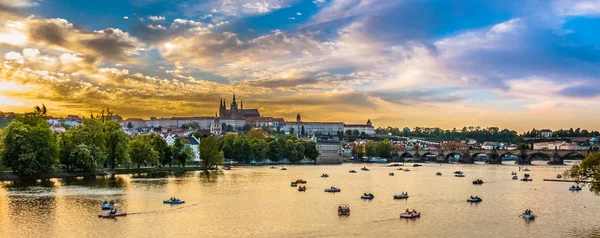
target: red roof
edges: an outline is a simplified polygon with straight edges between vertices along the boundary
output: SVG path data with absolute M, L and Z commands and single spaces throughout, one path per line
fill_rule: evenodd
M 464 143 L 460 142 L 445 142 L 440 144 L 442 145 L 440 146 L 445 147 L 468 147 L 468 145 Z

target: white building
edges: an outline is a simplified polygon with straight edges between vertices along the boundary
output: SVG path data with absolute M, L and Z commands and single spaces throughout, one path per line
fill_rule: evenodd
M 338 142 L 317 142 L 316 146 L 318 151 L 319 151 L 319 155 L 316 160 L 317 165 L 318 164 L 333 164 L 342 163 L 342 147 L 340 143 Z
M 200 139 L 193 137 L 195 136 L 191 136 L 186 139 L 189 141 L 189 144 L 186 144 L 185 147 L 189 147 L 192 148 L 194 156 L 193 157 L 194 162 L 200 162 L 200 160 L 199 147 Z
M 216 118 L 214 118 L 214 119 L 210 126 L 210 133 L 213 135 L 217 136 L 222 135 L 223 130 L 222 129 L 222 124 L 220 122 L 218 117 Z
M 371 122 L 369 118 L 368 121 L 364 124 L 344 124 L 344 133 L 346 133 L 346 131 L 353 131 L 357 130 L 361 135 L 363 132 L 367 135 L 373 135 L 375 134 L 374 127 L 373 127 Z
M 294 131 L 290 134 L 301 135 L 302 131 L 304 131 L 304 135 L 306 136 L 318 134 L 323 135 L 329 135 L 333 136 L 338 134 L 338 132 L 344 132 L 344 122 L 305 122 L 299 121 L 301 122 L 288 122 L 282 127 L 282 131 L 289 132 Z
M 497 149 L 498 147 L 498 143 L 492 142 L 486 142 L 482 144 L 481 148 L 485 150 L 490 150 Z

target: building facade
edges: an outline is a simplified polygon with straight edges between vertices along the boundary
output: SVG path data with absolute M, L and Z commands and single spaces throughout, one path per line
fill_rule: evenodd
M 316 147 L 319 152 L 319 155 L 316 160 L 316 164 L 337 164 L 342 163 L 342 145 L 338 142 L 321 142 L 317 141 L 317 143 Z
M 359 133 L 360 134 L 364 133 L 367 135 L 374 135 L 375 133 L 374 127 L 373 127 L 371 122 L 369 118 L 368 121 L 364 124 L 344 124 L 344 133 L 346 133 L 346 131 L 353 131 L 357 130 Z
M 224 118 L 236 118 L 240 119 L 254 117 L 261 117 L 260 113 L 259 113 L 258 109 L 243 109 L 243 101 L 240 102 L 239 109 L 236 99 L 235 95 L 234 93 L 233 98 L 229 109 L 227 109 L 225 100 L 221 99 L 219 110 L 219 117 Z

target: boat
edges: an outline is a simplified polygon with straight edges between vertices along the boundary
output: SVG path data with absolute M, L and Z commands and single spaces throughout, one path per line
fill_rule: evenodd
M 348 205 L 346 204 L 341 204 L 339 205 L 338 206 L 338 215 L 341 216 L 349 216 L 350 214 L 350 209 Z
M 527 220 L 535 220 L 535 218 L 538 217 L 534 214 L 532 213 L 526 214 L 528 213 L 522 213 L 524 214 L 519 215 L 523 218 Z
M 526 168 L 521 171 L 527 172 L 531 171 L 530 170 Z
M 186 202 L 179 199 L 173 199 L 175 200 L 168 199 L 170 200 L 165 200 L 164 199 L 163 204 L 170 204 L 172 205 L 183 204 Z
M 437 172 L 436 175 L 437 176 L 442 176 L 442 173 L 441 172 Z
M 401 164 L 395 163 L 388 166 L 391 167 L 398 167 L 403 166 Z
M 231 167 L 229 166 L 225 166 L 224 165 L 223 170 L 231 170 Z
M 455 177 L 465 177 L 465 175 L 463 174 L 455 174 Z
M 452 173 L 457 174 L 463 174 L 463 172 L 461 171 L 455 171 Z
M 110 211 L 107 215 L 107 213 L 103 214 L 99 214 L 98 217 L 101 218 L 114 218 L 118 217 L 125 216 L 128 214 L 124 212 L 118 212 L 114 214 L 110 214 Z
M 364 167 L 360 169 L 363 171 L 370 171 L 368 168 Z
M 583 189 L 579 186 L 573 186 L 568 189 L 571 191 L 579 191 Z
M 525 177 L 519 180 L 524 181 L 526 182 L 529 181 L 532 181 L 532 179 L 528 177 Z
M 562 177 L 563 176 L 559 174 L 555 177 L 558 179 L 561 179 Z
M 325 192 L 329 192 L 333 193 L 337 192 L 341 192 L 341 189 L 339 188 L 333 187 L 332 185 L 332 187 L 324 189 Z
M 281 170 L 287 170 L 287 168 L 283 167 L 282 166 Z
M 396 175 L 392 172 L 391 172 L 387 175 L 392 176 Z
M 404 169 L 400 168 L 395 169 L 401 171 Z
M 479 179 L 477 179 L 473 181 L 473 184 L 476 185 L 480 185 L 484 183 L 483 180 Z
M 511 175 L 517 175 L 517 172 L 511 172 Z
M 476 203 L 483 201 L 482 200 L 481 198 L 477 197 L 472 197 L 468 199 L 467 198 L 467 202 Z
M 297 187 L 297 183 L 295 182 L 291 182 L 291 187 Z
M 306 191 L 306 186 L 299 186 L 298 189 L 298 191 Z
M 423 165 L 420 164 L 413 164 L 413 167 L 419 167 Z
M 357 171 L 355 170 L 350 170 L 349 173 L 357 173 Z
M 410 170 L 409 169 L 405 169 L 402 171 L 406 172 L 410 172 Z
M 271 166 L 270 169 L 276 169 L 276 166 Z
M 110 203 L 104 202 L 101 206 L 101 210 L 111 210 L 113 208 L 114 204 L 114 203 L 112 200 Z
M 370 200 L 374 198 L 374 195 L 369 193 L 370 194 L 366 194 L 366 193 L 360 197 L 362 198 L 360 199 L 366 199 Z
M 407 199 L 409 197 L 407 193 L 402 193 L 400 194 L 394 194 L 393 197 L 395 199 Z
M 402 218 L 406 218 L 410 219 L 420 217 L 420 212 L 403 212 L 405 213 L 400 213 L 400 217 Z
M 297 179 L 296 182 L 298 184 L 305 184 L 308 182 L 306 181 L 301 179 Z
M 518 180 L 518 176 L 516 175 L 515 175 L 511 178 L 514 180 Z
M 327 174 L 323 174 L 322 173 L 321 178 L 327 178 L 330 176 Z

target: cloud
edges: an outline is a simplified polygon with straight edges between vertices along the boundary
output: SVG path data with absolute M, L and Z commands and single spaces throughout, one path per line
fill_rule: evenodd
M 0 0 L 0 5 L 4 5 L 9 7 L 20 8 L 38 6 L 39 4 L 39 3 L 35 1 L 31 0 Z
M 225 1 L 217 0 L 208 0 L 197 3 L 185 3 L 180 7 L 189 15 L 193 15 L 206 14 L 210 13 L 212 17 L 223 18 L 230 17 L 234 17 L 238 18 L 266 14 L 280 9 L 289 7 L 300 0 L 229 0 Z
M 128 16 L 124 16 L 123 19 L 127 19 L 126 20 L 130 18 Z
M 289 20 L 295 20 L 297 18 L 293 17 L 288 17 Z
M 557 13 L 561 15 L 574 16 L 600 16 L 600 1 L 596 0 L 579 0 L 575 1 L 567 0 L 553 0 L 554 9 Z
M 167 19 L 163 16 L 150 16 L 149 15 L 148 20 L 155 21 L 163 21 Z
M 296 15 L 301 16 L 303 14 L 301 12 L 297 12 Z
M 559 92 L 561 95 L 569 97 L 594 98 L 600 96 L 600 87 L 598 87 L 594 85 L 582 85 L 578 86 L 574 86 L 570 87 L 564 89 Z

